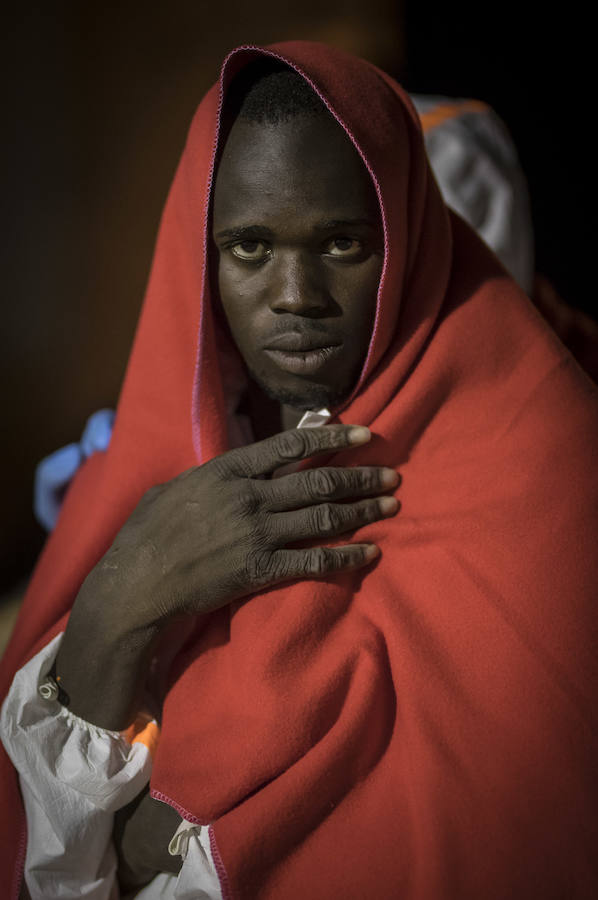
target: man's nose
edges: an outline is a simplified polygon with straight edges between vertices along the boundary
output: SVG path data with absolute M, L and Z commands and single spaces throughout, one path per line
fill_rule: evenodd
M 275 264 L 275 269 L 270 287 L 270 308 L 275 312 L 281 312 L 307 316 L 316 316 L 328 308 L 330 301 L 325 278 L 318 260 L 310 258 L 312 254 L 290 253 L 280 255 Z

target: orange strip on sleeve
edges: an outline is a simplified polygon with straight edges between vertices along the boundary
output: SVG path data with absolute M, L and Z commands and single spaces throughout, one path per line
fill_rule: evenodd
M 152 757 L 154 756 L 157 746 L 160 734 L 160 729 L 158 723 L 153 719 L 146 715 L 140 715 L 130 727 L 121 733 L 131 744 L 141 743 L 146 746 Z

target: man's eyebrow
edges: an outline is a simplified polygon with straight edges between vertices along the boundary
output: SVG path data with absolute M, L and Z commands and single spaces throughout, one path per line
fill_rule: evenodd
M 337 219 L 325 221 L 314 226 L 316 230 L 323 231 L 332 230 L 338 228 L 343 228 L 361 226 L 366 226 L 372 228 L 376 227 L 375 223 L 369 219 L 361 218 L 349 218 L 345 219 Z
M 249 235 L 253 236 L 257 235 L 265 237 L 273 237 L 273 232 L 265 226 L 257 225 L 246 225 L 220 231 L 215 234 L 215 238 L 224 238 L 241 239 L 245 238 Z
M 242 240 L 248 236 L 261 236 L 269 239 L 275 235 L 267 226 L 257 225 L 246 225 L 220 231 L 215 234 L 215 238 L 227 238 L 235 240 Z M 345 218 L 328 220 L 314 225 L 314 230 L 323 232 L 340 228 L 363 227 L 375 228 L 376 224 L 369 219 L 361 218 Z

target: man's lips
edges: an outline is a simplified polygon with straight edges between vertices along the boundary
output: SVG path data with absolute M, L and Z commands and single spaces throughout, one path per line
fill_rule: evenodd
M 308 376 L 316 373 L 330 361 L 339 355 L 342 350 L 342 343 L 337 339 L 325 336 L 305 335 L 294 333 L 288 333 L 272 338 L 264 348 L 266 355 L 281 369 L 292 374 Z
M 340 346 L 343 342 L 331 335 L 303 334 L 295 332 L 288 332 L 271 338 L 264 345 L 264 350 L 270 350 L 286 352 L 307 352 L 325 348 L 330 348 Z
M 263 349 L 267 356 L 279 368 L 286 372 L 297 375 L 309 376 L 315 374 L 331 360 L 338 356 L 342 349 L 342 341 L 332 335 L 320 334 L 303 334 L 295 332 L 288 332 L 271 337 L 265 344 Z

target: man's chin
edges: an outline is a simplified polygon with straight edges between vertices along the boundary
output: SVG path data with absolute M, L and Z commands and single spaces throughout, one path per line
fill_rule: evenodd
M 273 385 L 258 377 L 255 373 L 251 373 L 252 377 L 267 396 L 281 404 L 303 412 L 310 410 L 318 410 L 325 407 L 331 410 L 339 406 L 349 393 L 346 389 L 339 391 L 336 387 L 306 383 L 296 390 L 288 389 L 277 385 Z

